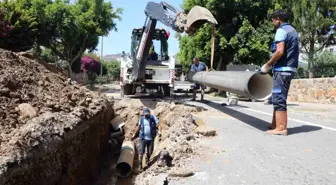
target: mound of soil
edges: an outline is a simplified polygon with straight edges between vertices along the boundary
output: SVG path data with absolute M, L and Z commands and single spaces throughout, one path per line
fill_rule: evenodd
M 63 135 L 63 133 L 74 128 L 74 126 L 82 120 L 88 119 L 102 109 L 106 104 L 106 100 L 102 98 L 97 94 L 91 92 L 87 89 L 75 84 L 70 84 L 65 76 L 54 67 L 43 62 L 26 53 L 14 53 L 0 49 L 0 157 L 0 172 L 4 170 L 2 164 L 15 160 L 19 160 L 24 157 L 31 148 L 44 142 L 53 135 Z

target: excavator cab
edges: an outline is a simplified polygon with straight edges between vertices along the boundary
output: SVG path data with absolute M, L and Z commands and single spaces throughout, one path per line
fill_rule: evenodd
M 169 61 L 168 44 L 169 32 L 168 32 L 164 29 L 155 29 L 154 33 L 150 42 L 150 48 L 147 57 L 147 62 L 152 63 L 158 61 Z M 142 35 L 143 31 L 142 27 L 137 29 L 133 29 L 132 34 L 131 55 L 135 58 L 140 42 Z
M 217 24 L 216 20 L 208 9 L 198 6 L 193 7 L 187 14 L 179 11 L 167 3 L 163 1 L 159 3 L 151 1 L 149 1 L 146 6 L 144 12 L 146 16 L 145 22 L 143 27 L 138 29 L 133 29 L 132 34 L 131 52 L 129 57 L 125 57 L 125 54 L 121 59 L 121 70 L 120 74 L 121 96 L 135 93 L 137 86 L 141 86 L 142 89 L 155 89 L 162 92 L 166 95 L 171 95 L 174 89 L 175 73 L 175 67 L 176 61 L 174 57 L 168 57 L 168 42 L 169 34 L 163 29 L 157 29 L 156 27 L 158 22 L 159 22 L 177 32 L 182 33 L 192 34 L 204 24 L 209 22 L 213 25 Z M 159 46 L 154 43 L 157 42 Z

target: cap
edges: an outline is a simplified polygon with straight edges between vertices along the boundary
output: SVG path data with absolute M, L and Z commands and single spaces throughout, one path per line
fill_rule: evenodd
M 150 110 L 147 108 L 143 108 L 143 115 L 147 115 L 150 114 Z

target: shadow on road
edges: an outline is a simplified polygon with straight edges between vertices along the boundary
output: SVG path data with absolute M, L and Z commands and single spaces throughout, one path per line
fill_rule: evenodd
M 224 106 L 220 106 L 220 104 L 213 102 L 211 102 L 207 104 L 207 105 L 222 112 L 235 118 L 259 130 L 263 131 L 267 131 L 269 129 L 267 128 L 270 124 L 271 123 L 258 118 L 241 112 Z M 306 133 L 314 131 L 317 131 L 322 129 L 321 127 L 305 125 L 301 126 L 292 128 L 288 128 L 288 134 L 290 135 L 302 133 Z M 240 107 L 248 108 L 249 107 L 241 106 Z M 234 107 L 238 107 L 240 106 L 236 106 Z
M 288 103 L 287 106 L 292 106 L 295 107 L 293 106 L 298 106 L 298 104 Z
M 241 121 L 253 127 L 262 131 L 266 131 L 269 124 L 269 123 L 265 121 L 258 118 L 254 117 L 251 116 L 235 110 L 224 106 L 220 106 L 220 104 L 212 102 L 211 102 L 208 104 L 207 105 L 222 112 L 235 118 L 236 119 Z M 238 105 L 235 107 L 239 107 Z
M 314 131 L 317 131 L 323 129 L 320 127 L 307 125 L 303 125 L 301 126 L 292 128 L 288 128 L 288 132 L 291 136 L 293 134 L 306 133 Z

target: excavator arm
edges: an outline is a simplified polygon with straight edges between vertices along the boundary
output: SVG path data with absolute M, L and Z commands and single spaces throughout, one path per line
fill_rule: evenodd
M 153 2 L 148 2 L 145 11 L 146 16 L 150 18 L 150 19 L 154 19 L 171 28 L 175 31 L 181 33 L 185 32 L 189 34 L 200 27 L 203 24 L 207 22 L 214 24 L 218 24 L 216 20 L 208 9 L 198 6 L 193 7 L 187 15 L 181 12 L 178 12 L 176 8 L 167 3 L 163 1 L 159 3 Z
M 133 68 L 133 77 L 135 81 L 140 81 L 144 80 L 145 76 L 145 69 L 147 61 L 148 51 L 149 53 L 150 45 L 157 22 L 158 21 L 167 26 L 171 28 L 175 31 L 181 33 L 186 32 L 184 33 L 190 34 L 194 33 L 199 27 L 205 23 L 217 24 L 216 20 L 208 9 L 198 6 L 193 7 L 188 14 L 182 12 L 178 12 L 177 9 L 165 2 L 155 3 L 157 2 L 148 2 L 145 11 L 146 19 L 144 27 L 143 32 L 139 46 L 137 50 L 135 61 Z

